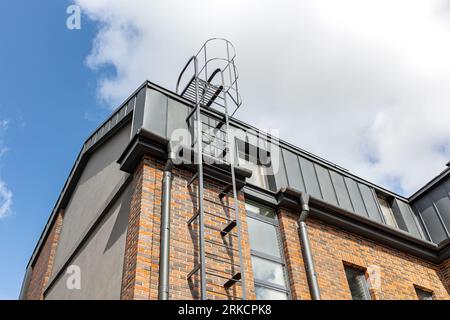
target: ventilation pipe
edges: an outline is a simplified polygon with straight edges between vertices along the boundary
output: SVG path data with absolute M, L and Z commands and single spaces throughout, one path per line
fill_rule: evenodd
M 313 300 L 320 300 L 320 292 L 317 277 L 315 270 L 313 258 L 309 240 L 307 227 L 306 220 L 310 212 L 309 205 L 309 197 L 306 193 L 302 192 L 300 196 L 301 211 L 299 220 L 298 221 L 299 229 L 299 233 L 303 254 L 303 256 L 311 298 Z
M 162 184 L 161 222 L 160 239 L 160 258 L 159 273 L 158 296 L 158 300 L 169 300 L 169 275 L 170 241 L 170 210 L 171 196 L 172 174 L 172 170 L 174 165 L 173 161 L 175 158 L 169 144 L 168 158 L 164 170 Z

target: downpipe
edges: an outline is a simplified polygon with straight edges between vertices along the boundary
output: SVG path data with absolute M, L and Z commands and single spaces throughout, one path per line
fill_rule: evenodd
M 298 221 L 298 230 L 301 242 L 305 267 L 311 298 L 313 300 L 321 300 L 319 287 L 318 283 L 317 274 L 315 270 L 314 262 L 307 229 L 306 220 L 309 215 L 310 211 L 309 204 L 309 195 L 302 192 L 300 196 L 301 211 L 299 220 Z
M 161 218 L 160 241 L 160 257 L 159 272 L 158 295 L 158 300 L 169 300 L 169 274 L 170 252 L 170 209 L 171 197 L 172 175 L 172 171 L 174 164 L 174 153 L 169 149 L 168 156 L 163 173 L 162 188 Z

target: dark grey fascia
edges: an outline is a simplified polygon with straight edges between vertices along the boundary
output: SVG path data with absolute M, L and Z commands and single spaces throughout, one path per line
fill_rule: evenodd
M 230 118 L 230 124 L 234 127 L 246 131 L 250 130 L 258 134 L 260 138 L 270 141 L 282 148 L 293 152 L 325 167 L 333 170 L 356 181 L 361 183 L 406 202 L 408 202 L 408 199 L 396 193 L 379 186 L 358 176 L 351 173 L 347 170 L 333 163 L 315 155 L 307 151 L 293 145 L 277 137 L 275 139 L 268 134 L 262 131 L 257 128 L 235 118 Z M 151 82 L 147 82 L 147 88 L 157 91 L 172 99 L 184 104 L 189 107 L 194 107 L 194 104 L 190 101 L 169 90 L 166 89 Z M 202 113 L 220 120 L 224 115 L 212 109 L 202 109 Z
M 118 160 L 121 170 L 132 174 L 142 159 L 143 155 L 149 155 L 161 161 L 166 161 L 168 156 L 168 150 L 167 150 L 169 141 L 164 137 L 141 128 L 132 139 Z M 231 183 L 231 178 L 229 166 L 225 165 L 212 165 L 204 164 L 204 174 L 227 184 Z M 250 170 L 243 168 L 235 167 L 236 181 L 238 189 L 244 187 L 245 183 L 245 179 L 250 177 L 252 173 Z M 188 160 L 187 164 L 181 163 L 176 166 L 191 172 L 196 172 L 196 165 L 191 164 Z M 195 155 L 194 151 L 191 150 L 190 154 Z
M 448 257 L 450 252 L 450 241 L 445 241 L 439 245 L 416 238 L 403 231 L 394 229 L 382 224 L 354 214 L 332 205 L 311 197 L 310 201 L 311 217 L 335 226 L 368 239 L 434 263 L 440 263 Z M 294 213 L 298 213 L 300 209 L 298 202 L 298 194 L 301 192 L 291 188 L 287 188 L 275 194 L 275 198 L 277 203 L 277 207 L 283 207 L 291 209 Z M 258 194 L 250 191 L 253 198 Z M 249 190 L 248 185 L 245 190 Z

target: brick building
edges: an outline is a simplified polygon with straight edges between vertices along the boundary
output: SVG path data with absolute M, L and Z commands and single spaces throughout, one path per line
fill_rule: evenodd
M 192 133 L 188 119 L 193 111 L 199 110 L 202 122 L 217 131 L 224 123 L 224 114 L 206 103 L 197 102 L 185 91 L 178 94 L 146 81 L 86 140 L 28 264 L 21 292 L 21 299 L 240 299 L 281 299 L 450 299 L 450 166 L 408 199 L 354 175 L 338 166 L 233 118 L 229 118 L 229 126 L 240 133 L 233 136 L 231 147 L 237 163 L 233 178 L 229 166 L 214 161 L 202 165 L 203 182 L 199 181 L 198 166 L 188 162 L 195 158 L 195 152 L 186 156 L 193 144 L 180 142 L 179 129 Z M 236 185 L 236 193 L 231 192 L 230 184 Z M 203 147 L 212 144 L 202 138 Z M 202 182 L 202 201 L 198 200 Z M 208 99 L 218 98 L 212 94 Z

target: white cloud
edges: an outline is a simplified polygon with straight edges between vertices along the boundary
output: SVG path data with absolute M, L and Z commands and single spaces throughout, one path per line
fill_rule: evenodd
M 7 120 L 0 120 L 0 130 L 4 130 L 8 129 L 9 123 L 9 121 Z
M 11 209 L 13 196 L 11 191 L 10 191 L 2 180 L 0 180 L 0 219 L 3 218 L 9 214 Z
M 8 188 L 5 183 L 0 176 L 0 219 L 3 218 L 9 214 L 11 209 L 12 203 L 13 194 Z M 2 138 L 4 133 L 8 128 L 9 121 L 5 120 L 0 120 L 0 158 L 9 150 L 5 146 L 4 148 Z
M 147 78 L 173 90 L 179 72 L 187 59 L 208 37 L 221 36 L 230 39 L 236 45 L 240 80 L 240 89 L 245 103 L 237 117 L 258 127 L 280 129 L 281 137 L 299 146 L 346 167 L 351 171 L 389 188 L 401 189 L 408 196 L 441 170 L 450 157 L 450 2 L 442 0 L 374 0 L 370 1 L 348 0 L 271 1 L 267 0 L 190 1 L 100 0 L 76 0 L 82 7 L 83 12 L 101 25 L 86 63 L 99 73 L 99 96 L 114 107 Z M 114 67 L 114 74 L 101 72 L 105 66 Z

